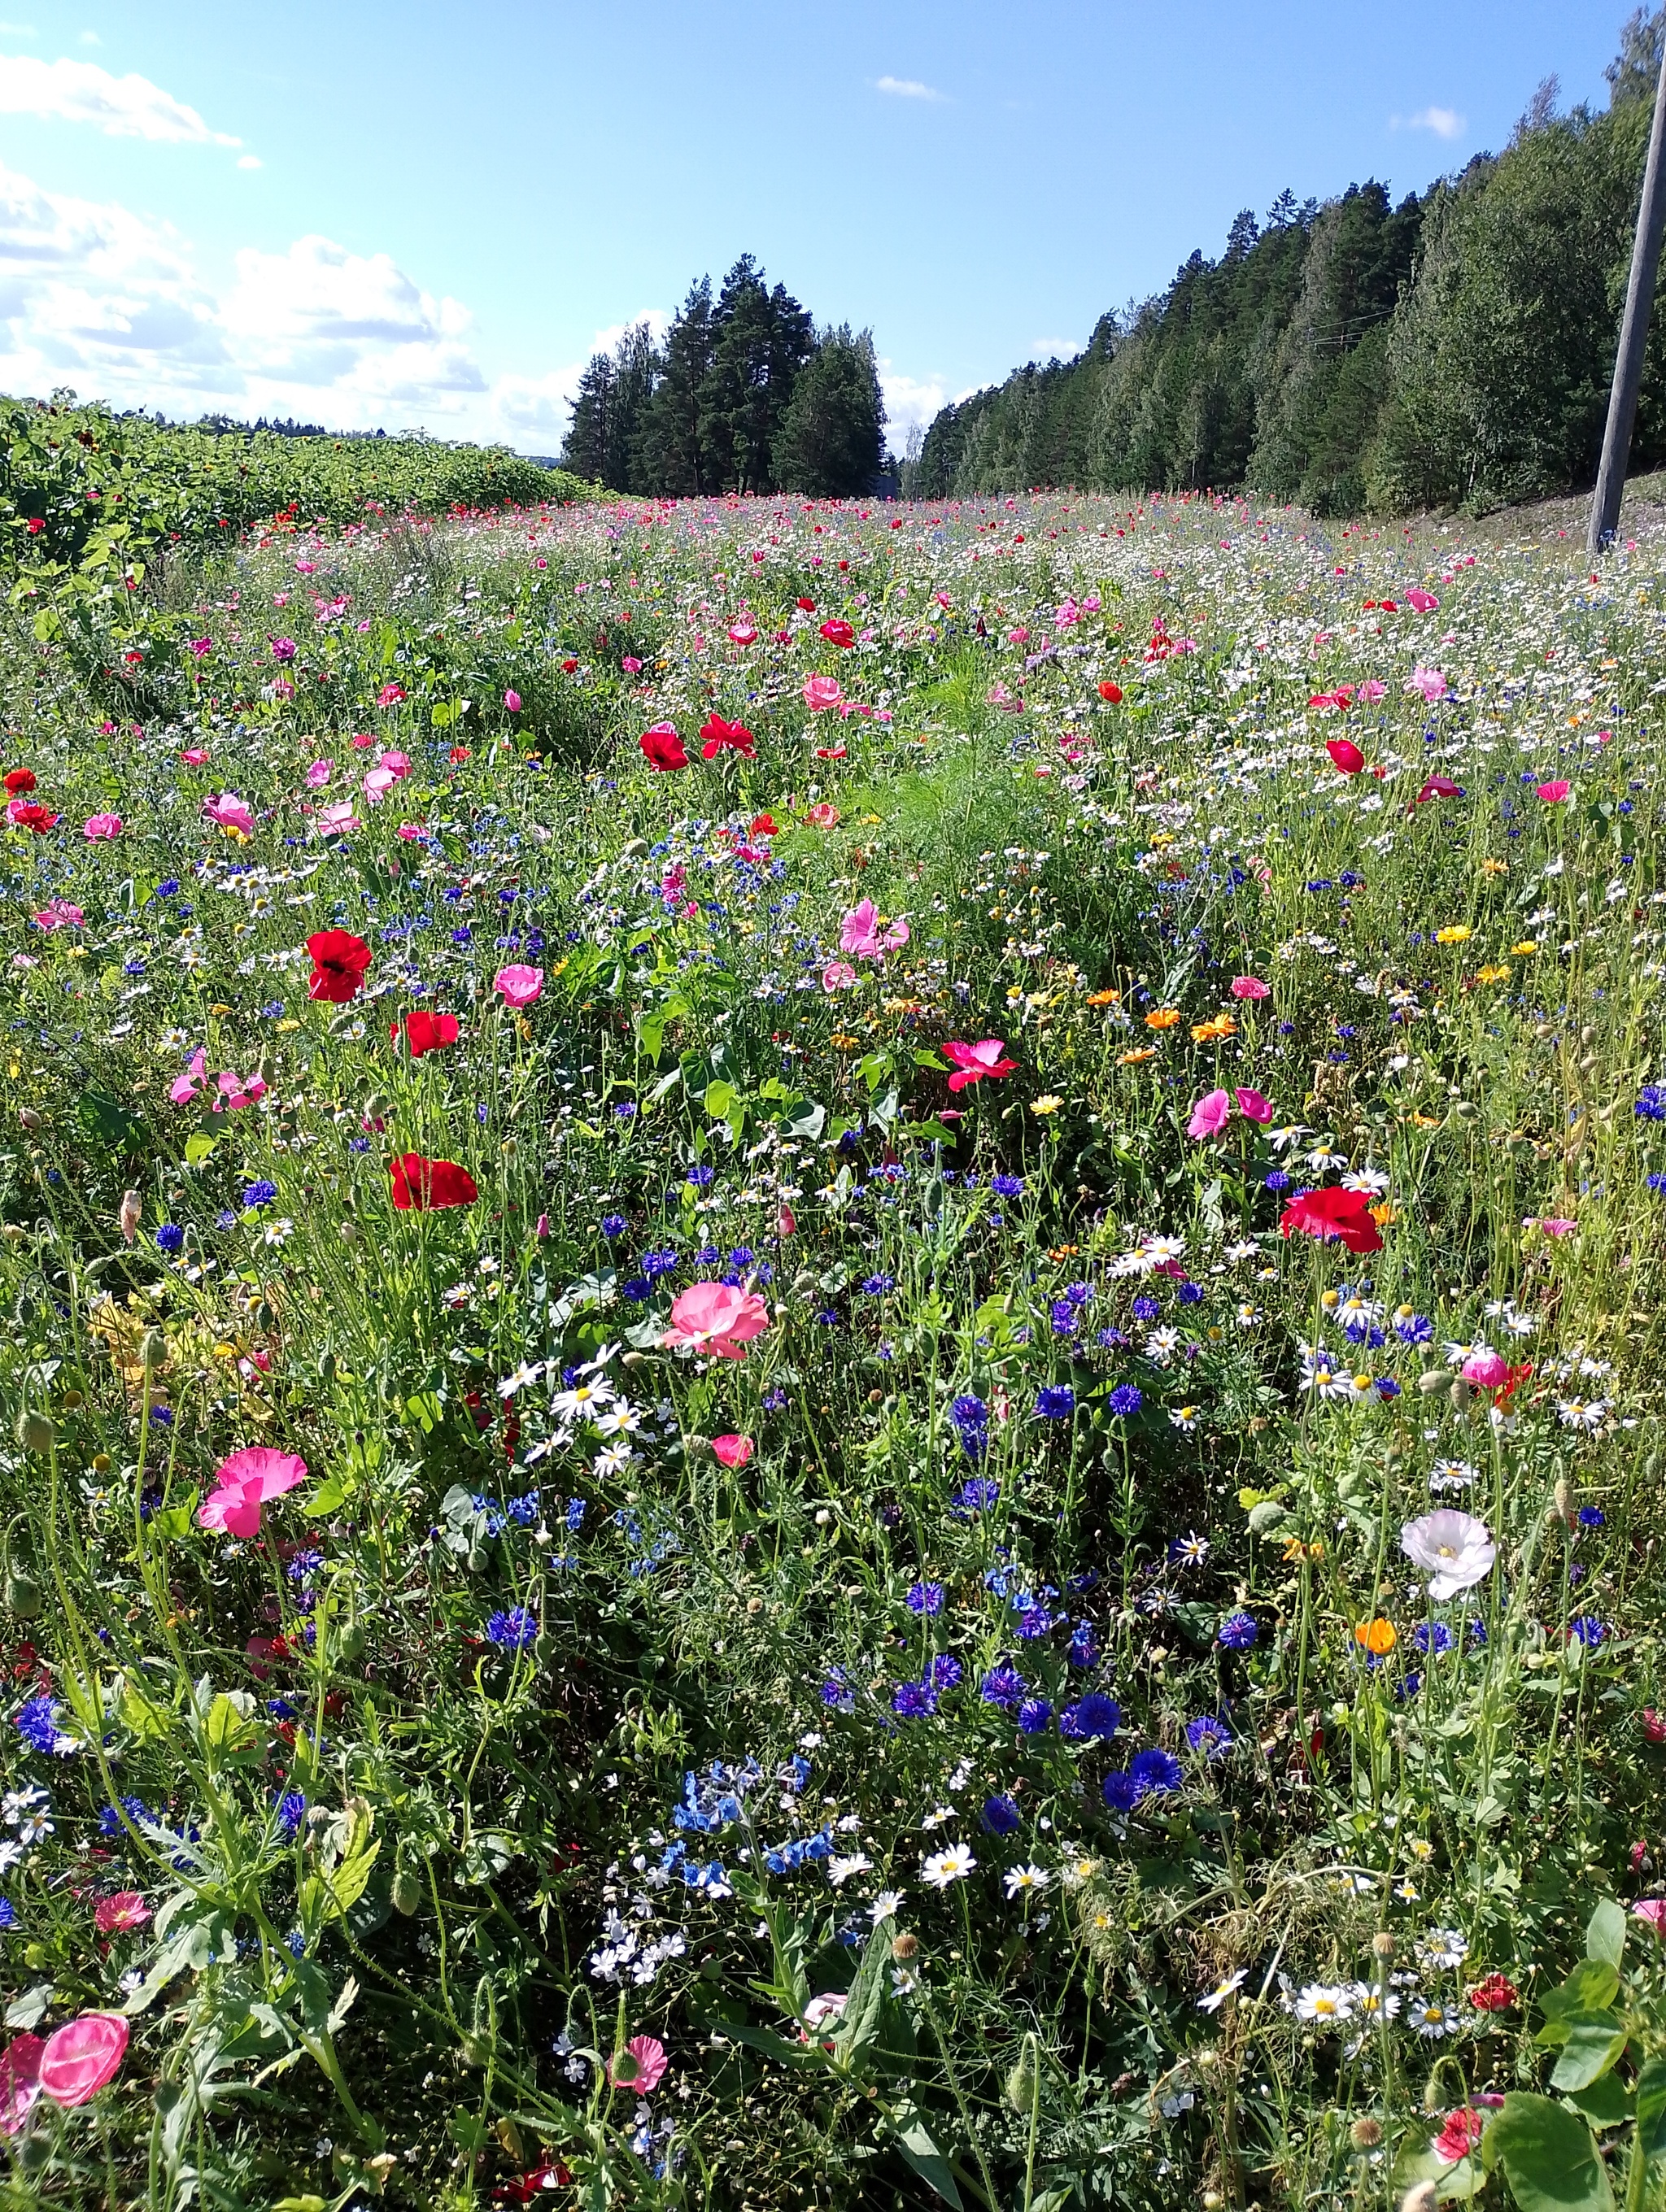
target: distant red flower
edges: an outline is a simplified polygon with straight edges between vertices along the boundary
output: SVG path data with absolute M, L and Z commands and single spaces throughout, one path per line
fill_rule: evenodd
M 309 981 L 309 997 L 312 1000 L 334 1004 L 347 1004 L 358 994 L 372 958 L 371 950 L 363 940 L 350 933 L 333 928 L 309 935 L 305 945 L 313 962 L 313 971 Z
M 56 825 L 60 817 L 39 803 L 27 800 L 14 799 L 8 810 L 9 817 L 14 826 L 27 830 L 38 835 L 42 835 Z
M 1457 2107 L 1450 2113 L 1434 2144 L 1435 2154 L 1446 2163 L 1455 2164 L 1465 2158 L 1481 2140 L 1484 2126 L 1483 2115 L 1472 2106 Z
M 1450 778 L 1437 775 L 1429 776 L 1423 784 L 1412 804 L 1418 806 L 1434 798 L 1451 798 L 1463 795 L 1463 788 Z
M 151 1911 L 141 1893 L 131 1891 L 122 1891 L 100 1899 L 94 1908 L 94 1926 L 100 1934 L 130 1931 L 143 1927 L 152 1917 Z
M 1474 2008 L 1485 2012 L 1500 2011 L 1512 2008 L 1519 2003 L 1519 1992 L 1505 1976 L 1494 1972 L 1468 1992 L 1468 2001 Z
M 1107 679 L 1100 682 L 1097 687 L 1099 696 L 1106 703 L 1115 704 L 1121 703 L 1124 696 L 1122 688 L 1113 681 Z
M 575 658 L 569 657 L 563 659 L 561 664 L 562 672 L 570 675 L 576 672 L 579 664 Z
M 756 749 L 753 733 L 741 724 L 729 722 L 712 712 L 700 732 L 702 757 L 710 761 L 724 750 L 733 750 L 749 758 L 754 757 Z
M 767 810 L 755 817 L 750 826 L 749 834 L 753 837 L 769 838 L 780 834 L 779 826 Z
M 796 606 L 800 611 L 808 613 L 816 611 L 816 604 L 811 597 L 800 595 L 796 601 Z
M 429 1051 L 453 1044 L 459 1036 L 459 1018 L 450 1014 L 437 1014 L 423 1010 L 410 1010 L 403 1016 L 403 1025 L 410 1057 L 416 1058 Z M 390 1025 L 390 1037 L 397 1042 L 400 1034 L 399 1023 Z
M 429 1210 L 471 1204 L 478 1198 L 478 1187 L 465 1168 L 454 1163 L 412 1152 L 395 1156 L 390 1162 L 392 1202 L 397 1211 Z
M 830 644 L 843 650 L 854 647 L 856 637 L 850 623 L 835 618 L 824 622 L 819 627 L 819 635 Z
M 46 528 L 45 519 L 40 517 L 28 517 L 27 525 L 28 534 L 33 537 L 40 534 Z
M 1280 1220 L 1281 1233 L 1287 1238 L 1294 1230 L 1322 1241 L 1340 1240 L 1353 1253 L 1361 1255 L 1382 1249 L 1383 1242 L 1365 1194 L 1334 1187 L 1298 1194 L 1284 1210 Z
M 24 766 L 7 773 L 3 780 L 3 787 L 9 796 L 14 797 L 27 793 L 37 788 L 37 779 L 33 771 Z
M 1359 773 L 1365 765 L 1364 754 L 1355 744 L 1344 738 L 1335 738 L 1327 742 L 1326 750 L 1337 769 L 1344 775 L 1352 775 Z
M 651 767 L 659 772 L 668 772 L 687 768 L 689 761 L 681 739 L 671 724 L 656 724 L 642 734 L 639 741 L 641 749 Z

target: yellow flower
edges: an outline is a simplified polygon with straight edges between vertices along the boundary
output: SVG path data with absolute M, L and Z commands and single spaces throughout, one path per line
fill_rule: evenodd
M 1119 1055 L 1117 1065 L 1127 1066 L 1140 1064 L 1157 1056 L 1155 1047 L 1130 1049 Z
M 1237 1034 L 1237 1024 L 1230 1013 L 1224 1012 L 1201 1024 L 1192 1026 L 1191 1034 L 1194 1042 L 1208 1043 Z
M 1488 964 L 1481 967 L 1477 972 L 1477 981 L 1483 983 L 1490 983 L 1507 980 L 1511 971 L 1507 964 Z
M 1031 1110 L 1037 1116 L 1046 1116 L 1055 1113 L 1065 1103 L 1061 1097 L 1049 1093 L 1033 1101 Z
M 1391 1623 L 1379 1617 L 1357 1626 L 1353 1632 L 1356 1643 L 1373 1656 L 1385 1656 L 1395 1649 L 1397 1643 L 1397 1633 Z
M 1481 873 L 1493 878 L 1508 872 L 1509 866 L 1508 861 L 1487 856 L 1481 864 Z
M 1151 1012 L 1144 1018 L 1146 1025 L 1156 1030 L 1165 1030 L 1177 1025 L 1182 1018 L 1179 1009 L 1171 1007 L 1160 1007 Z
M 1536 953 L 1539 948 L 1536 940 L 1524 939 L 1513 944 L 1509 949 L 1512 955 L 1517 957 L 1529 957 Z
M 1436 932 L 1436 942 L 1444 945 L 1454 945 L 1467 942 L 1472 934 L 1470 927 L 1466 925 L 1449 925 Z

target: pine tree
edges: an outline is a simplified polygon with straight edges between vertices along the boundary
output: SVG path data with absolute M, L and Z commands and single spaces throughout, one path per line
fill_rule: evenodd
M 615 390 L 615 366 L 611 356 L 599 353 L 593 356 L 581 379 L 560 459 L 560 466 L 593 483 L 606 483 Z
M 797 376 L 794 391 L 773 447 L 773 477 L 781 487 L 818 497 L 856 497 L 870 492 L 882 465 L 885 411 L 871 331 L 854 334 L 848 325 L 824 331 L 810 358 Z
M 772 293 L 751 255 L 745 255 L 724 280 L 714 317 L 714 360 L 702 412 L 702 431 L 720 483 L 741 492 L 762 492 L 773 489 L 772 453 L 798 378 L 813 343 L 812 318 L 777 283 Z
M 718 477 L 708 441 L 708 389 L 714 355 L 714 309 L 709 276 L 702 276 L 690 289 L 667 335 L 655 389 L 643 409 L 636 445 L 637 480 L 643 489 L 680 496 L 701 495 L 717 488 Z

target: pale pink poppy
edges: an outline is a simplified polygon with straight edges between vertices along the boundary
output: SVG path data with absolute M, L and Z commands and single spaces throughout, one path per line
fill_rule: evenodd
M 522 963 L 510 963 L 500 969 L 495 977 L 493 986 L 511 1009 L 521 1009 L 535 1002 L 540 997 L 544 985 L 544 970 Z
M 807 708 L 812 712 L 818 712 L 838 707 L 844 697 L 838 679 L 821 675 L 812 675 L 806 678 L 803 687 L 803 696 Z
M 401 750 L 389 749 L 382 751 L 378 756 L 377 767 L 386 770 L 394 778 L 401 780 L 411 772 L 412 763 L 410 757 Z
M 608 2077 L 611 2084 L 643 2096 L 652 2094 L 666 2071 L 667 2059 L 663 2045 L 656 2039 L 646 2036 L 633 2037 L 609 2063 Z
M 1572 787 L 1567 780 L 1555 779 L 1536 785 L 1536 794 L 1541 800 L 1547 804 L 1556 804 L 1565 801 L 1569 796 Z
M 73 2108 L 88 2102 L 119 2070 L 129 2039 L 129 2023 L 121 2014 L 89 2011 L 59 2028 L 47 2041 L 40 2057 L 40 2087 L 60 2106 Z
M 820 802 L 808 808 L 805 818 L 811 824 L 820 829 L 828 830 L 836 827 L 842 817 L 840 810 L 830 802 Z
M 1639 1900 L 1633 1906 L 1633 1915 L 1651 1927 L 1657 1936 L 1666 1939 L 1666 1898 L 1656 1897 Z
M 1377 679 L 1367 679 L 1358 687 L 1357 697 L 1363 702 L 1376 703 L 1386 696 L 1387 685 Z
M 1216 1089 L 1204 1095 L 1194 1107 L 1187 1127 L 1188 1136 L 1201 1139 L 1212 1138 L 1219 1133 L 1228 1121 L 1231 1109 L 1231 1097 L 1225 1089 Z
M 757 635 L 757 629 L 750 622 L 742 620 L 731 625 L 727 632 L 728 639 L 739 647 L 747 647 L 756 641 Z
M 754 1454 L 754 1441 L 749 1437 L 731 1432 L 711 1438 L 711 1446 L 714 1455 L 722 1465 L 730 1469 L 739 1469 L 748 1464 Z
M 152 1917 L 151 1910 L 140 1893 L 133 1891 L 122 1891 L 99 1899 L 94 1909 L 94 1927 L 99 1933 L 106 1935 L 137 1929 L 146 1925 Z
M 258 1534 L 263 1502 L 286 1494 L 306 1479 L 307 1469 L 304 1458 L 264 1447 L 248 1447 L 233 1455 L 215 1471 L 217 1487 L 199 1507 L 198 1520 L 204 1529 L 217 1529 L 244 1539 Z
M 40 2069 L 44 2045 L 40 2037 L 27 2033 L 15 2036 L 0 2055 L 0 2130 L 9 2136 L 19 2133 L 40 2094 Z
M 309 788 L 317 789 L 327 785 L 334 770 L 335 763 L 332 758 L 321 758 L 313 762 L 306 770 L 304 781 Z
M 340 800 L 320 807 L 316 817 L 316 825 L 323 835 L 345 835 L 362 826 L 350 800 Z
M 403 842 L 412 842 L 424 838 L 428 835 L 425 824 L 419 823 L 402 823 L 398 827 L 396 834 Z
M 362 787 L 366 799 L 372 805 L 378 805 L 397 781 L 393 770 L 378 764 L 367 771 L 362 781 Z
M 377 706 L 386 708 L 404 702 L 407 696 L 403 685 L 397 681 L 390 681 L 382 687 L 377 696 Z
M 1230 987 L 1231 995 L 1237 1000 L 1258 1001 L 1270 996 L 1271 987 L 1260 979 L 1248 975 L 1235 977 Z
M 796 1233 L 796 1218 L 790 1206 L 783 1203 L 778 1210 L 776 1227 L 778 1236 L 784 1238 Z
M 1274 1110 L 1271 1102 L 1256 1089 L 1246 1087 L 1237 1087 L 1235 1095 L 1239 1111 L 1252 1122 L 1264 1125 L 1271 1121 Z
M 80 908 L 67 901 L 55 898 L 42 910 L 33 915 L 33 919 L 38 927 L 49 933 L 61 927 L 81 927 L 84 921 L 84 915 Z
M 824 969 L 821 979 L 823 990 L 830 994 L 854 985 L 857 980 L 856 969 L 847 961 L 830 961 Z
M 768 1310 L 762 1297 L 717 1281 L 705 1280 L 689 1286 L 673 1303 L 671 1313 L 672 1328 L 660 1341 L 667 1348 L 691 1350 L 727 1358 L 741 1358 L 745 1343 L 761 1334 L 769 1324 Z
M 1428 704 L 1439 701 L 1446 693 L 1447 683 L 1443 671 L 1420 665 L 1414 668 L 1406 687 L 1407 691 L 1419 693 Z
M 899 949 L 909 940 L 909 923 L 899 919 L 880 929 L 879 914 L 873 901 L 866 898 L 843 917 L 841 927 L 841 950 L 847 954 L 863 959 L 883 960 L 889 951 Z
M 204 817 L 223 830 L 246 836 L 252 836 L 255 827 L 253 816 L 248 805 L 236 793 L 224 793 L 204 802 L 202 811 Z
M 112 812 L 100 812 L 89 817 L 84 823 L 83 836 L 88 842 L 112 841 L 119 836 L 123 827 L 122 817 Z

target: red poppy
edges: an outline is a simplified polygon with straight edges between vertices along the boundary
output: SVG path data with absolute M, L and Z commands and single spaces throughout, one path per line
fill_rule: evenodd
M 712 712 L 708 716 L 701 732 L 702 757 L 710 761 L 724 750 L 733 750 L 747 758 L 754 757 L 756 749 L 753 733 L 741 724 L 729 722 Z
M 562 659 L 561 665 L 562 672 L 570 675 L 577 671 L 579 664 L 575 658 L 569 657 Z
M 855 641 L 854 630 L 848 623 L 835 618 L 824 622 L 820 625 L 819 633 L 827 642 L 843 650 L 854 647 Z
M 753 819 L 750 826 L 750 835 L 754 837 L 769 838 L 780 834 L 779 825 L 775 823 L 771 814 L 767 810 Z
M 370 948 L 358 937 L 340 929 L 331 929 L 311 934 L 305 942 L 314 963 L 309 983 L 310 1000 L 333 1004 L 347 1004 L 358 994 L 372 957 Z
M 1352 775 L 1359 773 L 1365 765 L 1364 754 L 1355 744 L 1344 738 L 1328 740 L 1326 749 L 1335 767 L 1344 775 Z
M 29 517 L 27 525 L 28 534 L 33 536 L 40 534 L 46 528 L 45 519 L 40 517 Z
M 459 1036 L 459 1018 L 449 1014 L 437 1014 L 423 1010 L 410 1010 L 403 1016 L 403 1024 L 409 1051 L 413 1060 L 429 1051 L 453 1044 Z M 399 1023 L 390 1025 L 390 1037 L 397 1043 L 400 1032 Z
M 1484 2012 L 1500 2011 L 1512 2008 L 1519 2002 L 1519 1992 L 1507 1977 L 1499 1972 L 1493 1972 L 1468 1992 L 1468 2001 L 1474 2008 Z
M 1422 805 L 1432 798 L 1451 798 L 1463 795 L 1463 788 L 1448 777 L 1436 775 L 1427 778 L 1413 802 L 1414 805 Z
M 672 725 L 654 725 L 641 735 L 639 746 L 651 767 L 659 772 L 668 772 L 686 768 L 689 763 L 682 741 Z
M 412 1152 L 395 1156 L 389 1163 L 393 1206 L 399 1211 L 435 1209 L 471 1204 L 478 1198 L 478 1187 L 465 1168 L 454 1163 Z
M 813 612 L 817 610 L 813 599 L 806 596 L 800 596 L 795 603 L 800 611 L 808 613 Z
M 1100 682 L 1097 688 L 1100 698 L 1110 704 L 1122 703 L 1124 696 L 1122 688 L 1113 681 L 1107 679 Z
M 14 797 L 29 793 L 37 787 L 37 777 L 33 770 L 24 766 L 7 773 L 3 780 L 3 787 L 8 794 Z
M 27 829 L 37 834 L 44 834 L 56 824 L 60 817 L 39 803 L 27 801 L 14 802 L 8 811 L 9 818 L 15 826 Z
M 1324 1242 L 1338 1238 L 1354 1254 L 1362 1255 L 1383 1249 L 1383 1237 L 1371 1215 L 1367 1194 L 1336 1187 L 1300 1194 L 1284 1209 L 1280 1220 L 1281 1233 L 1287 1238 L 1294 1230 Z

